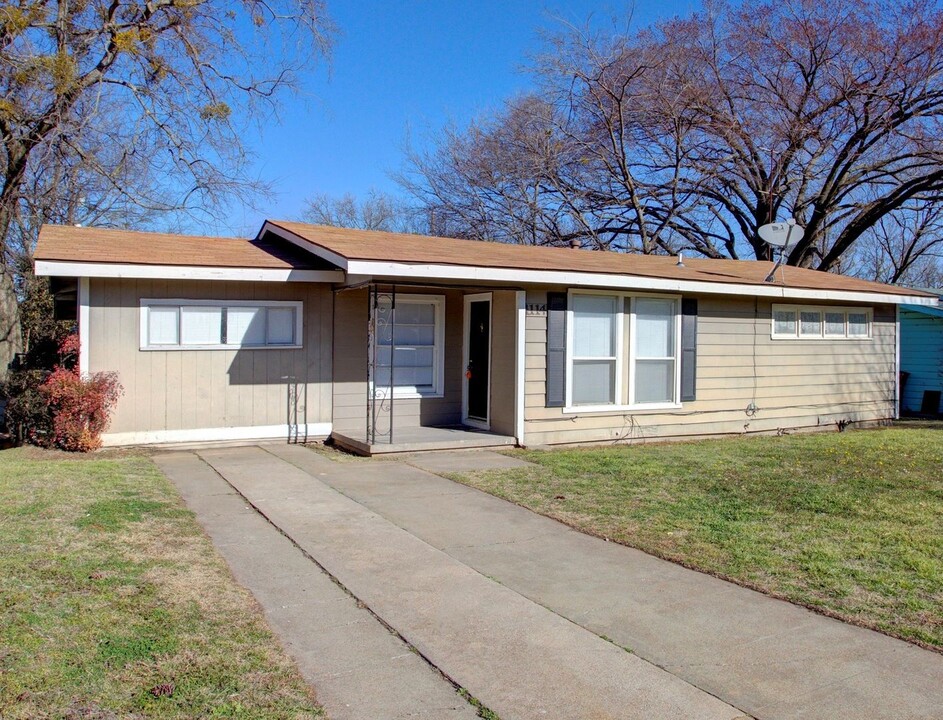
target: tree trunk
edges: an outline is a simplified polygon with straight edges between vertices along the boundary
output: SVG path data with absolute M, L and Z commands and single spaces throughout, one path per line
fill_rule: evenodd
M 3 267 L 0 271 L 0 380 L 6 379 L 9 365 L 13 361 L 15 354 L 22 350 L 22 341 L 20 321 L 18 311 L 18 299 L 16 295 L 11 269 Z

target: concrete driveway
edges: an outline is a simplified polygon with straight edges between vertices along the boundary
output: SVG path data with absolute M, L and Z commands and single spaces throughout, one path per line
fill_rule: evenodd
M 466 464 L 517 462 L 491 453 L 435 454 L 401 462 L 381 461 L 338 463 L 301 446 L 268 446 L 158 455 L 157 462 L 178 486 L 233 568 L 236 577 L 254 593 L 333 717 L 473 717 L 475 709 L 464 700 L 469 694 L 503 718 L 821 718 L 940 718 L 943 705 L 943 656 L 870 631 L 854 627 L 621 546 L 585 536 L 551 520 L 434 474 Z M 324 611 L 336 599 L 337 618 Z

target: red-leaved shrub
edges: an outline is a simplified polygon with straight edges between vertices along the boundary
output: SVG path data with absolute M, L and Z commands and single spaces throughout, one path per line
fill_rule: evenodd
M 70 367 L 69 358 L 77 356 L 79 348 L 77 335 L 70 335 L 60 344 L 60 354 L 63 364 L 57 366 L 39 388 L 48 401 L 52 414 L 52 443 L 65 450 L 84 452 L 99 448 L 101 444 L 101 434 L 108 424 L 109 414 L 123 391 L 114 372 L 100 372 L 83 378 L 76 367 Z

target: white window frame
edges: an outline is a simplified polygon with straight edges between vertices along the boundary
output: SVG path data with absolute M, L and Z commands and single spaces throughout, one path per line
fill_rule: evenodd
M 392 387 L 394 399 L 407 398 L 444 398 L 445 374 L 445 309 L 446 299 L 444 295 L 428 294 L 402 294 L 396 293 L 395 298 L 396 304 L 432 304 L 434 308 L 433 376 L 434 384 L 429 390 L 414 386 L 408 386 Z M 384 399 L 388 397 L 390 389 L 388 386 L 379 387 L 375 386 L 371 388 L 376 399 Z M 395 343 L 393 343 L 391 352 L 395 352 Z
M 171 352 L 186 351 L 227 350 L 231 351 L 244 350 L 278 350 L 303 348 L 303 301 L 193 299 L 165 298 L 141 298 L 140 303 L 140 351 L 167 351 Z M 231 344 L 181 344 L 180 311 L 178 315 L 177 344 L 150 344 L 149 335 L 149 309 L 156 306 L 181 308 L 188 307 L 226 308 L 231 307 L 279 308 L 293 308 L 295 312 L 294 344 L 269 344 L 253 345 Z
M 770 323 L 770 336 L 772 340 L 805 341 L 836 341 L 840 342 L 857 341 L 869 341 L 873 339 L 873 307 L 793 304 L 772 304 Z M 819 312 L 821 320 L 821 331 L 818 335 L 803 334 L 801 328 L 801 314 L 803 312 Z M 776 333 L 775 316 L 776 312 L 794 312 L 796 319 L 796 331 L 792 333 Z M 826 313 L 844 313 L 845 321 L 845 335 L 832 335 L 826 334 Z M 852 314 L 864 314 L 867 318 L 867 335 L 850 335 L 848 315 Z
M 673 294 L 630 293 L 601 290 L 575 290 L 569 289 L 566 316 L 566 401 L 563 414 L 572 414 L 661 411 L 681 409 L 681 382 L 681 296 Z M 574 405 L 572 398 L 573 373 L 574 295 L 603 295 L 618 298 L 616 317 L 616 355 L 615 402 L 611 404 L 595 405 Z M 674 401 L 665 403 L 631 403 L 635 396 L 636 324 L 635 315 L 635 298 L 667 299 L 674 302 Z M 629 340 L 628 357 L 625 357 L 625 322 L 629 314 Z M 620 402 L 624 396 L 628 399 L 628 403 Z M 629 310 L 626 314 L 626 301 L 629 301 Z M 627 378 L 627 393 L 623 392 Z M 626 362 L 629 369 L 626 373 Z

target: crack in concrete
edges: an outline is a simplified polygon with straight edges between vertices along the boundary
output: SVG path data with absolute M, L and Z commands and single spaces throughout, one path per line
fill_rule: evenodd
M 193 454 L 208 467 L 266 521 L 274 529 L 285 538 L 308 560 L 336 585 L 342 591 L 356 602 L 358 607 L 364 609 L 383 627 L 406 647 L 410 653 L 420 658 L 429 668 L 450 685 L 460 698 L 473 707 L 486 710 L 497 718 L 497 715 L 475 698 L 456 681 L 411 643 L 389 623 L 357 596 L 288 533 L 257 506 L 235 485 L 221 472 L 199 453 Z M 324 482 L 314 477 L 309 472 L 261 446 L 255 446 L 264 452 L 299 469 L 317 482 Z
M 535 540 L 553 535 L 553 533 L 541 533 L 529 537 L 488 543 L 459 545 L 445 545 L 438 549 L 451 555 L 450 550 L 473 549 L 513 545 L 531 542 Z

